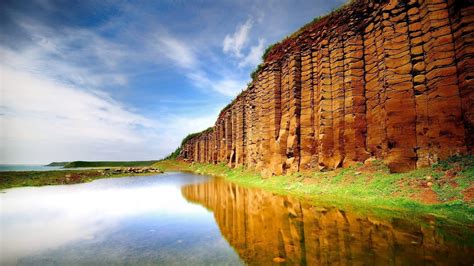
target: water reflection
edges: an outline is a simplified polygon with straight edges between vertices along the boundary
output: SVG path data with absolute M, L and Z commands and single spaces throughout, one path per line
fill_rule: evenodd
M 91 183 L 75 185 L 11 189 L 0 195 L 0 230 L 1 234 L 0 247 L 1 265 L 16 264 L 106 264 L 115 263 L 146 264 L 184 264 L 188 263 L 213 264 L 241 264 L 240 259 L 221 235 L 211 213 L 199 205 L 192 204 L 183 198 L 180 190 L 181 186 L 207 181 L 206 177 L 180 173 L 171 173 L 154 176 L 98 180 Z
M 347 264 L 381 265 L 423 265 L 427 264 L 442 265 L 472 265 L 474 258 L 472 231 L 445 225 L 433 218 L 417 223 L 402 219 L 392 218 L 383 219 L 359 216 L 333 208 L 325 208 L 313 206 L 290 197 L 277 196 L 272 193 L 254 189 L 246 189 L 218 179 L 203 183 L 182 187 L 182 193 L 188 200 L 201 204 L 212 211 L 223 235 L 236 250 L 245 262 L 252 265 L 264 265 L 277 262 L 293 265 Z

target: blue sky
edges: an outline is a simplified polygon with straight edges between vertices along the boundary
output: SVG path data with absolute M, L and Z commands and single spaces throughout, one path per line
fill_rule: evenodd
M 250 82 L 249 74 L 261 61 L 261 55 L 266 47 L 290 34 L 317 16 L 322 15 L 343 4 L 346 0 L 328 1 L 324 0 L 302 1 L 165 1 L 54 1 L 48 0 L 10 1 L 0 2 L 0 27 L 1 121 L 0 163 L 45 163 L 51 161 L 92 160 L 140 160 L 161 158 L 175 149 L 186 134 L 211 127 L 221 109 Z

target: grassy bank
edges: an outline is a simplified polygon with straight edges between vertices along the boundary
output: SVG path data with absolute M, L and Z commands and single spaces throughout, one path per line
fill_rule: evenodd
M 65 167 L 63 168 L 74 168 L 95 167 L 137 167 L 150 166 L 159 161 L 155 160 L 152 160 L 150 161 L 77 161 L 69 162 L 63 166 Z
M 116 169 L 111 169 L 107 171 L 101 169 L 73 170 L 40 171 L 20 171 L 0 172 L 0 190 L 15 187 L 34 186 L 57 185 L 74 184 L 90 182 L 96 179 L 140 175 L 158 174 L 149 172 L 137 173 L 130 173 L 120 172 Z
M 394 174 L 389 172 L 383 164 L 377 161 L 373 161 L 365 165 L 359 164 L 352 167 L 325 172 L 312 172 L 264 178 L 254 171 L 241 168 L 230 168 L 222 164 L 215 165 L 209 164 L 191 164 L 170 160 L 158 162 L 154 166 L 166 171 L 189 171 L 201 174 L 219 176 L 243 186 L 260 188 L 280 194 L 301 197 L 317 202 L 345 208 L 357 208 L 361 210 L 368 210 L 372 207 L 393 212 L 399 212 L 405 215 L 432 215 L 474 225 L 474 160 L 472 156 L 455 158 L 432 167 L 421 169 L 406 173 Z

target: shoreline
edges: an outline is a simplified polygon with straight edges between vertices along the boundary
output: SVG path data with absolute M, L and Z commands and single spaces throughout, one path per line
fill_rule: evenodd
M 76 184 L 90 182 L 98 179 L 157 174 L 165 172 L 176 171 L 219 177 L 244 187 L 257 188 L 273 192 L 280 195 L 287 195 L 306 200 L 316 205 L 325 204 L 347 209 L 356 209 L 360 212 L 374 211 L 381 212 L 398 213 L 404 216 L 420 216 L 433 215 L 437 217 L 471 225 L 474 229 L 474 200 L 470 193 L 474 185 L 473 167 L 469 165 L 466 169 L 460 169 L 452 176 L 446 176 L 446 173 L 453 175 L 453 168 L 441 171 L 431 168 L 417 170 L 402 174 L 389 174 L 386 168 L 376 162 L 372 166 L 361 165 L 324 172 L 310 172 L 265 178 L 255 171 L 239 168 L 231 168 L 223 164 L 209 164 L 189 163 L 173 160 L 166 160 L 153 164 L 152 168 L 158 172 L 118 172 L 128 167 L 110 168 L 106 173 L 103 168 L 72 170 L 30 171 L 22 171 L 0 172 L 0 190 L 18 187 Z
M 105 168 L 100 167 L 96 168 L 79 169 L 63 170 L 35 171 L 6 171 L 0 172 L 0 191 L 7 189 L 21 187 L 36 187 L 52 185 L 60 185 L 77 184 L 91 182 L 98 179 L 109 178 L 115 178 L 131 176 L 154 175 L 164 173 L 159 169 L 148 167 L 123 167 Z
M 263 189 L 281 195 L 287 195 L 308 201 L 316 205 L 329 205 L 344 209 L 356 210 L 360 212 L 369 212 L 384 216 L 396 214 L 400 216 L 420 217 L 433 216 L 474 228 L 474 199 L 464 197 L 463 192 L 468 191 L 474 186 L 474 176 L 470 175 L 472 168 L 467 169 L 467 173 L 458 173 L 455 181 L 460 183 L 456 187 L 440 186 L 439 183 L 445 183 L 444 176 L 440 177 L 441 172 L 431 168 L 421 169 L 401 174 L 391 174 L 380 164 L 376 164 L 370 167 L 360 165 L 327 172 L 320 172 L 298 173 L 282 176 L 276 176 L 265 178 L 254 171 L 241 168 L 231 168 L 223 164 L 211 164 L 189 163 L 173 160 L 167 160 L 153 164 L 166 172 L 171 171 L 182 171 L 222 178 L 227 181 L 232 182 L 244 187 Z M 438 197 L 446 197 L 446 195 L 456 195 L 457 198 L 443 198 L 433 201 L 434 192 Z M 431 176 L 430 181 L 426 181 L 426 176 Z M 429 182 L 433 182 L 432 186 L 425 186 Z M 423 197 L 424 193 L 431 197 Z M 413 186 L 416 180 L 418 186 Z

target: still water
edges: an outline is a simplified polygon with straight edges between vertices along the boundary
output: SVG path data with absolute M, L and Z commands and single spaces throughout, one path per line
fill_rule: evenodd
M 183 173 L 167 173 L 162 175 L 97 180 L 91 183 L 75 185 L 9 189 L 0 194 L 1 209 L 0 226 L 1 239 L 0 254 L 2 265 L 19 264 L 43 265 L 100 264 L 229 265 L 251 264 L 256 265 L 265 265 L 278 263 L 291 265 L 350 264 L 383 265 L 422 265 L 426 264 L 453 265 L 461 264 L 470 265 L 474 262 L 473 234 L 472 227 L 465 225 L 452 225 L 432 217 L 426 217 L 415 221 L 387 216 L 360 215 L 332 207 L 315 206 L 296 199 L 260 190 L 243 188 L 219 179 Z

